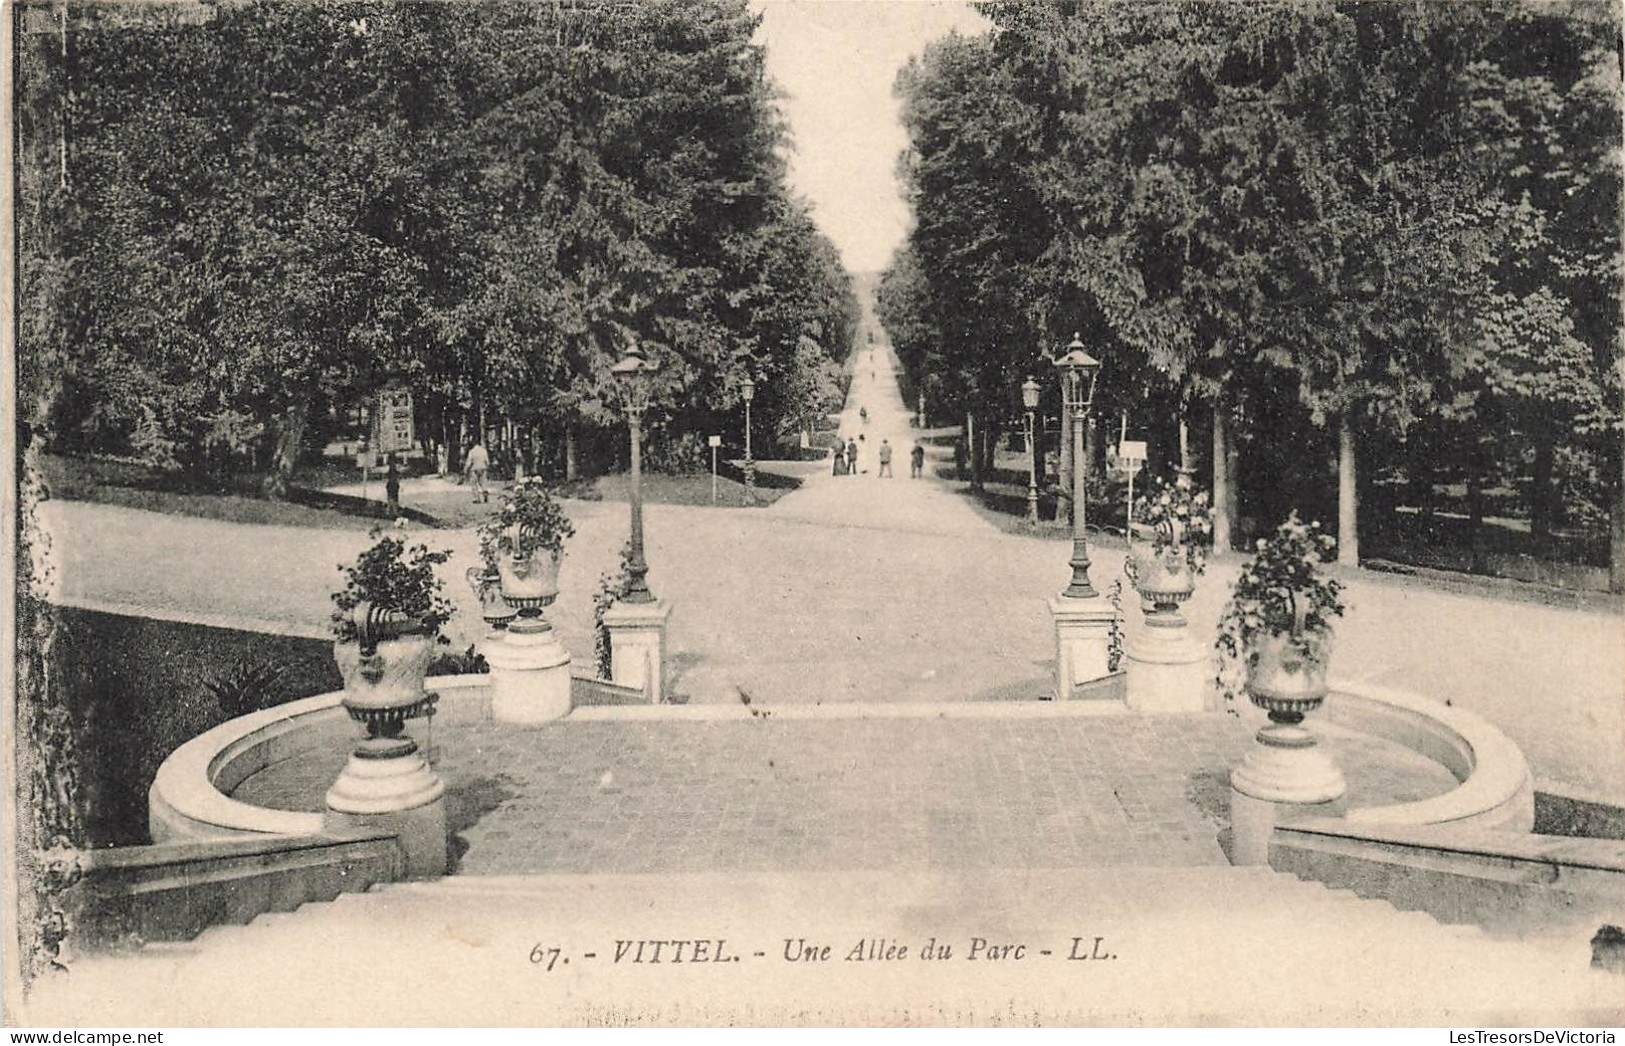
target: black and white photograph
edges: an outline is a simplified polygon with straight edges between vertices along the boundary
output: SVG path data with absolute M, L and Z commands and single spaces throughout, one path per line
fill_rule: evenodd
M 1625 132 L 1625 5 L 1597 0 L 7 0 L 4 33 L 3 579 L 1 1024 L 35 1029 L 703 1027 L 1546 1028 L 1606 1043 L 1625 1021 Z

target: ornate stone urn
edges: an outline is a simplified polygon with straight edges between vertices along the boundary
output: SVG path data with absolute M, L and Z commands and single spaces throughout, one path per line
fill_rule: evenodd
M 551 604 L 558 595 L 558 577 L 562 554 L 560 550 L 543 550 L 522 558 L 512 555 L 501 556 L 498 560 L 501 596 L 510 605 L 522 611 L 528 608 L 540 609 Z
M 1328 693 L 1326 653 L 1330 635 L 1312 633 L 1305 628 L 1305 607 L 1290 593 L 1293 616 L 1291 632 L 1267 634 L 1253 643 L 1245 686 L 1252 703 L 1267 712 L 1270 723 L 1257 732 L 1255 748 L 1232 776 L 1232 784 L 1244 794 L 1265 801 L 1315 804 L 1335 802 L 1346 794 L 1347 784 L 1339 768 L 1319 745 L 1316 736 L 1302 725 L 1306 714 L 1320 708 Z
M 413 708 L 424 701 L 424 679 L 434 655 L 435 637 L 423 631 L 421 624 L 396 611 L 386 610 L 374 604 L 363 602 L 353 611 L 358 639 L 334 643 L 335 662 L 345 685 L 344 706 L 353 710 L 365 710 L 370 714 Z
M 1157 627 L 1180 627 L 1185 623 L 1178 607 L 1193 595 L 1196 583 L 1182 529 L 1176 523 L 1159 530 L 1136 523 L 1131 530 L 1129 556 L 1125 563 L 1125 571 L 1146 605 L 1147 624 Z
M 1246 687 L 1252 703 L 1272 714 L 1296 715 L 1294 722 L 1321 706 L 1328 691 L 1326 663 L 1312 655 L 1305 645 L 1302 632 L 1271 635 L 1258 641 L 1250 665 Z
M 466 570 L 465 577 L 481 606 L 481 616 L 494 632 L 499 632 L 507 628 L 517 612 L 503 599 L 500 573 L 495 567 L 475 566 Z
M 351 718 L 366 726 L 367 736 L 356 743 L 343 771 L 326 793 L 326 823 L 335 828 L 376 830 L 385 827 L 400 837 L 410 877 L 439 876 L 446 871 L 448 848 L 443 799 L 445 784 L 427 765 L 414 740 L 403 731 L 406 719 L 432 715 L 439 695 L 424 692 L 424 682 L 436 639 L 418 620 L 364 601 L 352 610 L 357 639 L 335 643 L 335 658 L 347 688 L 342 702 Z

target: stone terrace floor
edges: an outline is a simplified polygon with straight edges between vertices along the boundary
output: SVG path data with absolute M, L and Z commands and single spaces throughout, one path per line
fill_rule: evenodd
M 1217 839 L 1228 809 L 1228 770 L 1242 760 L 1260 720 L 1215 714 L 1174 717 L 1084 716 L 1061 713 L 969 717 L 867 717 L 591 718 L 525 728 L 485 721 L 435 724 L 432 735 L 433 763 L 448 785 L 447 805 L 458 871 L 465 874 L 698 872 L 703 871 L 1225 864 Z M 1427 798 L 1455 784 L 1444 768 L 1395 744 L 1321 725 L 1322 734 L 1349 779 L 1351 807 Z M 354 729 L 336 721 L 319 749 L 255 773 L 233 793 L 240 800 L 283 809 L 319 810 L 322 794 L 341 768 Z M 420 723 L 414 736 L 431 741 Z

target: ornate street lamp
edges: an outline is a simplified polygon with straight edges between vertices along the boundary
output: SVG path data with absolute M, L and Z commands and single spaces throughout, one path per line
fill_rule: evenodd
M 652 378 L 659 369 L 659 364 L 648 359 L 639 344 L 633 340 L 619 361 L 611 367 L 611 373 L 620 391 L 624 408 L 628 416 L 630 435 L 630 483 L 631 557 L 628 565 L 629 587 L 623 601 L 630 603 L 653 603 L 655 599 L 646 582 L 648 568 L 644 553 L 641 492 L 641 419 L 650 402 Z
M 1101 363 L 1087 354 L 1079 336 L 1075 333 L 1066 353 L 1053 362 L 1059 376 L 1063 400 L 1071 413 L 1072 427 L 1073 493 L 1073 553 L 1070 562 L 1073 577 L 1061 596 L 1077 599 L 1093 598 L 1097 595 L 1088 578 L 1089 561 L 1085 533 L 1085 480 L 1087 468 L 1084 445 L 1084 426 L 1091 406 Z
M 748 504 L 754 504 L 756 500 L 754 491 L 755 469 L 752 452 L 751 433 L 751 404 L 754 398 L 755 384 L 748 376 L 742 383 L 741 394 L 745 407 L 745 461 L 744 465 L 745 481 L 745 499 Z
M 1036 527 L 1039 523 L 1038 494 L 1036 483 L 1035 437 L 1035 411 L 1040 401 L 1041 385 L 1029 375 L 1021 387 L 1022 397 L 1025 409 L 1026 427 L 1025 431 L 1027 456 L 1029 468 L 1028 511 L 1029 522 Z

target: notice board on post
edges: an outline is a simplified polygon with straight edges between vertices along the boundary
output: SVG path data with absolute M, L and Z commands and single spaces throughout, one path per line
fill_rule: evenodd
M 380 391 L 377 411 L 375 415 L 375 428 L 373 446 L 377 452 L 383 454 L 402 453 L 410 451 L 415 445 L 412 396 L 408 388 L 391 388 Z

